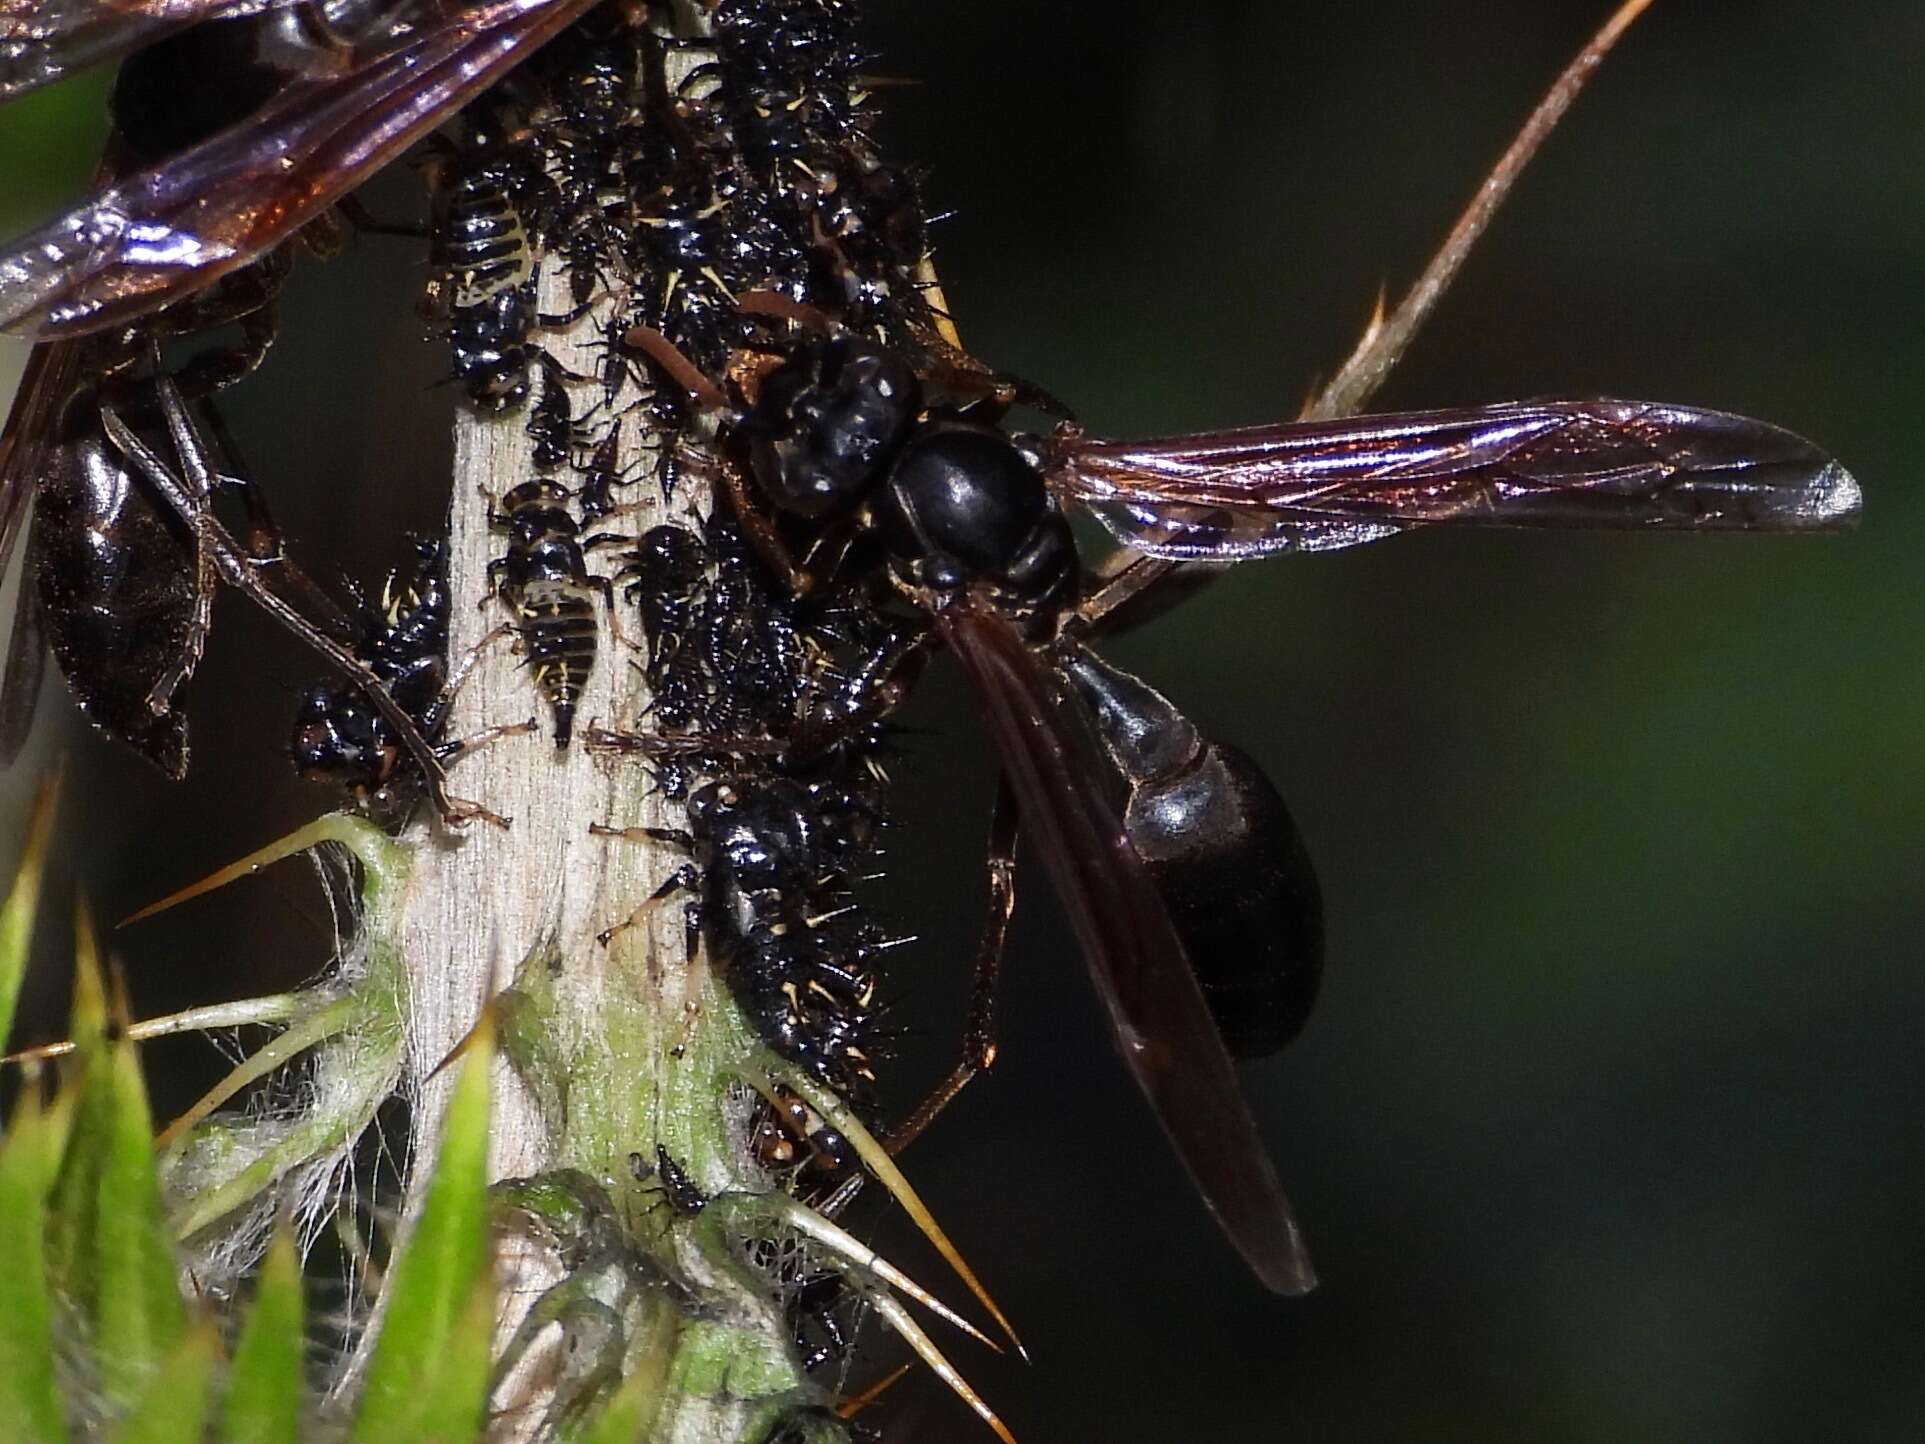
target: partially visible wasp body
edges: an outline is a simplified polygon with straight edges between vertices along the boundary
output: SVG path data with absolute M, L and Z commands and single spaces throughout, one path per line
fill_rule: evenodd
M 570 492 L 557 482 L 536 479 L 517 486 L 502 499 L 500 510 L 490 512 L 490 523 L 509 534 L 508 552 L 488 565 L 493 589 L 513 610 L 526 661 L 554 712 L 556 745 L 565 748 L 571 741 L 575 711 L 596 659 L 597 627 L 594 604 L 597 594 L 612 605 L 612 584 L 588 573 L 577 523 L 565 506 Z

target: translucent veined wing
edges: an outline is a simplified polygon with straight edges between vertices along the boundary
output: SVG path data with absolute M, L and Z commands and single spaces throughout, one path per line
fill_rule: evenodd
M 1856 480 L 1828 454 L 1793 433 L 1749 418 L 1680 405 L 1595 399 L 1539 401 L 1267 426 L 1140 442 L 1095 440 L 1066 427 L 1044 442 L 1044 468 L 1053 486 L 1089 504 L 1120 539 L 1151 555 L 1168 558 L 1233 560 L 1282 552 L 1326 550 L 1373 541 L 1415 525 L 1445 524 L 1586 528 L 1793 531 L 1835 529 L 1855 522 L 1861 503 Z
M 1236 1075 L 1167 910 L 1101 787 L 1107 767 L 1075 719 L 1068 715 L 1041 660 L 1026 647 L 1008 620 L 988 607 L 965 606 L 935 614 L 936 626 L 975 684 L 1022 816 L 1077 935 L 1117 1047 L 1220 1226 L 1262 1281 L 1277 1292 L 1300 1293 L 1314 1287 L 1315 1277 L 1297 1224 L 1237 1083 Z
M 53 461 L 56 429 L 76 386 L 85 342 L 65 341 L 37 345 L 30 354 L 0 438 L 0 577 L 4 579 L 39 485 Z M 16 609 L 0 684 L 0 766 L 10 765 L 20 753 L 29 732 L 45 670 L 45 643 L 39 617 L 30 557 L 16 591 Z
M 593 4 L 596 0 L 495 0 L 456 11 L 414 40 L 345 75 L 295 80 L 249 118 L 150 169 L 116 179 L 79 207 L 11 245 L 0 256 L 0 332 L 39 338 L 80 335 L 118 324 L 181 300 L 273 248 L 393 160 Z
M 127 54 L 191 23 L 256 13 L 272 5 L 292 6 L 301 0 L 0 0 L 0 101 L 4 101 L 87 68 Z

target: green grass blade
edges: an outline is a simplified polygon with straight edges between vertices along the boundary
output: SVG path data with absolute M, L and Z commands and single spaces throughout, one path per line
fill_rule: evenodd
M 43 780 L 38 791 L 12 888 L 0 910 L 0 1049 L 10 1037 L 12 1022 L 28 959 L 29 945 L 41 890 L 47 852 L 58 795 L 58 775 Z
M 62 1292 L 76 1303 L 97 1351 L 100 1385 L 110 1404 L 133 1405 L 181 1336 L 186 1321 L 161 1207 L 149 1110 L 133 1043 L 105 1027 L 105 997 L 93 935 L 83 910 L 77 915 L 74 1036 L 80 1047 L 73 1127 L 52 1193 L 48 1233 L 50 1274 Z
M 170 1351 L 138 1403 L 127 1414 L 112 1437 L 115 1444 L 202 1444 L 212 1381 L 220 1356 L 217 1327 L 209 1320 L 190 1329 Z
M 645 1438 L 659 1412 L 663 1391 L 663 1379 L 639 1372 L 629 1375 L 591 1423 L 574 1437 L 577 1444 L 634 1444 Z
M 66 1120 L 64 1111 L 41 1108 L 37 1079 L 30 1079 L 20 1094 L 0 1144 L 0 1419 L 12 1421 L 17 1437 L 35 1444 L 60 1444 L 65 1438 L 53 1366 L 50 1298 L 47 1285 L 44 1235 L 47 1195 L 60 1157 Z
M 283 1221 L 262 1263 L 254 1303 L 235 1346 L 223 1408 L 222 1444 L 299 1444 L 303 1383 L 303 1301 L 300 1269 L 291 1227 Z
M 446 1115 L 439 1152 L 420 1217 L 392 1269 L 385 1293 L 386 1311 L 370 1362 L 366 1387 L 350 1438 L 351 1444 L 417 1444 L 423 1440 L 464 1441 L 477 1437 L 486 1400 L 492 1315 L 486 1165 L 490 1108 L 488 1077 L 493 1055 L 492 1030 L 485 1019 L 472 1039 Z

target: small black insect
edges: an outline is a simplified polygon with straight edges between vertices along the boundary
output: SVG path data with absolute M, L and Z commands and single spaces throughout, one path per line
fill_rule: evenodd
M 806 1273 L 788 1283 L 783 1290 L 784 1316 L 802 1369 L 810 1374 L 830 1365 L 841 1365 L 847 1360 L 856 1338 L 860 1298 L 848 1288 L 846 1277 L 832 1269 Z
M 858 1106 L 870 1098 L 877 1035 L 876 963 L 897 942 L 856 903 L 850 889 L 852 871 L 872 855 L 882 820 L 876 800 L 855 784 L 830 779 L 812 782 L 774 778 L 706 783 L 688 799 L 688 830 L 652 830 L 646 835 L 687 850 L 693 860 L 673 874 L 628 922 L 681 892 L 694 894 L 683 912 L 688 947 L 692 955 L 704 935 L 735 997 L 773 1048 Z M 623 835 L 619 830 L 597 826 L 598 835 Z M 602 934 L 604 943 L 628 923 Z
M 667 1203 L 678 1215 L 691 1216 L 702 1211 L 710 1201 L 709 1195 L 696 1184 L 687 1168 L 675 1159 L 663 1145 L 656 1146 L 656 1163 L 651 1170 L 644 1161 L 635 1169 L 638 1178 L 645 1181 L 652 1178 L 660 1188 Z
M 618 509 L 612 492 L 627 479 L 622 476 L 619 460 L 622 448 L 623 430 L 619 416 L 595 446 L 582 473 L 576 499 L 583 522 L 599 520 Z M 538 465 L 542 457 L 538 451 L 537 458 Z
M 539 394 L 529 412 L 525 430 L 533 442 L 533 460 L 539 471 L 552 471 L 572 461 L 580 443 L 581 431 L 574 414 L 563 368 L 546 355 L 540 355 L 539 368 L 542 379 Z
M 567 509 L 568 489 L 553 481 L 533 480 L 514 487 L 490 513 L 490 523 L 510 536 L 506 555 L 489 563 L 488 573 L 495 592 L 511 608 L 529 667 L 554 712 L 556 747 L 567 747 L 571 738 L 576 707 L 597 656 L 597 627 L 594 603 L 598 595 L 613 606 L 611 582 L 588 573 L 577 523 Z
M 447 661 L 449 602 L 445 546 L 438 539 L 417 540 L 411 567 L 390 574 L 378 604 L 356 594 L 349 618 L 355 652 L 385 684 L 390 696 L 442 758 L 451 753 L 440 741 L 452 692 Z M 360 689 L 318 681 L 300 693 L 289 749 L 299 775 L 336 782 L 368 810 L 386 816 L 404 810 L 418 789 L 420 777 L 398 734 Z
M 534 219 L 550 186 L 531 150 L 521 145 L 497 145 L 479 137 L 458 153 L 435 185 L 436 210 L 430 263 L 432 271 L 423 311 L 444 330 L 451 349 L 455 376 L 472 402 L 482 410 L 499 412 L 522 403 L 530 393 L 530 374 L 537 354 L 528 337 L 538 323 L 533 237 Z

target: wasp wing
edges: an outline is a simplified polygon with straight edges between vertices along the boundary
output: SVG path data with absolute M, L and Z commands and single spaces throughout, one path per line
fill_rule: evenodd
M 119 58 L 189 24 L 256 13 L 270 7 L 295 5 L 299 0 L 89 0 L 0 0 L 0 103 L 108 60 Z
M 39 338 L 93 332 L 176 302 L 271 249 L 388 164 L 595 2 L 591 0 L 496 0 L 456 11 L 444 24 L 345 76 L 294 81 L 251 117 L 152 169 L 126 176 L 98 191 L 89 201 L 0 253 L 0 331 Z
M 84 342 L 66 341 L 38 344 L 29 357 L 0 438 L 0 578 L 4 578 L 40 482 L 51 464 L 57 429 L 78 382 Z M 16 590 L 16 610 L 0 685 L 0 766 L 10 765 L 18 756 L 29 733 L 45 669 L 45 649 L 30 555 Z
M 1376 540 L 1413 526 L 1434 524 L 1763 531 L 1827 530 L 1850 525 L 1860 512 L 1859 486 L 1839 463 L 1801 436 L 1749 418 L 1680 405 L 1595 399 L 1537 401 L 1260 427 L 1141 442 L 1104 441 L 1063 430 L 1044 444 L 1050 483 L 1088 503 L 1122 541 L 1159 558 L 1233 560 L 1281 552 L 1327 550 Z
M 1077 934 L 1118 1048 L 1218 1222 L 1261 1280 L 1277 1292 L 1302 1293 L 1315 1285 L 1314 1271 L 1275 1171 L 1239 1089 L 1235 1073 L 1161 899 L 1098 784 L 1108 768 L 1073 718 L 1066 714 L 1048 675 L 1008 622 L 989 608 L 965 608 L 936 615 L 936 624 L 977 687 L 1023 817 Z

